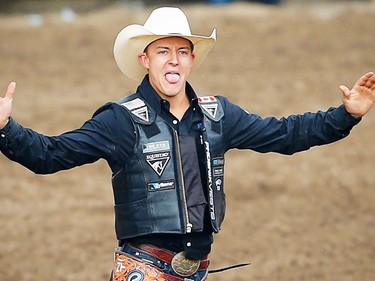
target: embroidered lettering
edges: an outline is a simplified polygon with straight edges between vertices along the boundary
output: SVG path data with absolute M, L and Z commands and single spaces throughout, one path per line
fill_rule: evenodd
M 215 219 L 214 199 L 213 187 L 213 183 L 211 171 L 211 162 L 210 149 L 210 145 L 206 140 L 205 143 L 206 152 L 207 166 L 208 184 L 209 197 L 209 201 L 210 213 L 211 219 Z
M 147 143 L 143 145 L 143 153 L 147 153 L 161 151 L 169 150 L 170 148 L 169 141 L 161 141 L 157 142 Z

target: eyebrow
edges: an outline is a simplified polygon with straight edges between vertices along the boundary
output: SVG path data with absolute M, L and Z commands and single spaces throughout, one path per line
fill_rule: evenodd
M 183 47 L 178 48 L 178 50 L 185 49 L 189 49 L 190 46 L 191 53 L 192 52 L 194 51 L 194 45 L 190 40 L 189 42 L 189 46 L 183 46 Z M 160 45 L 155 48 L 159 49 L 161 48 L 166 49 L 170 49 L 170 48 L 164 45 Z M 152 44 L 153 42 L 150 43 L 150 44 L 145 47 L 144 52 L 146 52 L 148 48 L 148 46 Z
M 157 45 L 156 49 L 172 49 L 168 46 L 162 45 L 158 46 Z M 192 49 L 192 47 L 188 46 L 181 46 L 183 47 L 179 47 L 178 50 L 185 49 Z

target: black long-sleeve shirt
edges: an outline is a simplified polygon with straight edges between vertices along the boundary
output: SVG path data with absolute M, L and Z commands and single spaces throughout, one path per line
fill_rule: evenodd
M 95 113 L 93 117 L 87 121 L 79 128 L 62 134 L 58 136 L 45 136 L 30 129 L 24 128 L 11 118 L 7 125 L 0 132 L 0 149 L 8 158 L 21 164 L 38 174 L 48 174 L 86 164 L 94 162 L 102 158 L 107 161 L 112 173 L 116 173 L 126 162 L 136 143 L 135 129 L 128 112 L 118 103 L 108 103 Z M 343 105 L 337 108 L 331 108 L 327 111 L 323 112 L 301 114 L 279 119 L 273 117 L 263 118 L 255 114 L 248 113 L 222 96 L 217 96 L 223 105 L 224 112 L 223 129 L 226 150 L 235 149 L 248 149 L 263 153 L 270 152 L 289 154 L 306 150 L 313 146 L 327 144 L 346 137 L 350 131 L 359 121 L 347 113 Z M 199 133 L 196 125 L 201 122 L 202 114 L 198 109 L 197 97 L 191 86 L 187 84 L 187 94 L 191 102 L 191 106 L 180 121 L 169 112 L 169 103 L 161 98 L 151 86 L 147 75 L 137 90 L 147 102 L 168 124 L 176 129 L 181 136 L 190 136 L 197 138 Z M 180 243 L 180 237 L 175 241 L 169 239 L 170 248 L 177 249 Z M 211 233 L 208 231 L 205 239 L 200 236 L 199 240 L 206 240 L 206 246 L 212 243 Z M 163 240 L 163 236 L 154 239 Z

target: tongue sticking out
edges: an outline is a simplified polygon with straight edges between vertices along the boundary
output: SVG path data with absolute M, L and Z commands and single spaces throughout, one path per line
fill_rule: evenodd
M 177 83 L 179 80 L 180 76 L 178 74 L 174 73 L 167 73 L 165 77 L 166 77 L 166 80 L 170 83 Z

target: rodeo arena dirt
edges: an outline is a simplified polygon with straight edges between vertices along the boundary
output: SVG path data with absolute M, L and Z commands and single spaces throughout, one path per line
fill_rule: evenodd
M 264 281 L 375 281 L 375 112 L 373 109 L 352 131 L 349 137 L 336 143 L 289 156 L 232 150 L 226 157 L 226 178 L 227 214 L 220 233 L 215 236 L 210 268 L 218 268 L 242 262 L 252 262 L 249 266 L 210 275 L 209 280 Z M 250 111 L 264 117 L 272 115 L 278 117 L 310 111 L 324 110 L 341 104 L 340 83 L 351 87 L 364 72 L 375 70 L 375 3 L 370 1 L 337 2 L 308 4 L 285 3 L 280 6 L 238 1 L 227 5 L 213 5 L 194 3 L 180 5 L 189 17 L 192 30 L 198 34 L 207 34 L 214 28 L 218 29 L 217 43 L 205 62 L 191 75 L 190 80 L 198 92 L 205 95 L 221 94 Z M 97 9 L 81 12 L 68 8 L 56 11 L 21 14 L 0 14 L 0 83 L 3 95 L 9 82 L 15 80 L 18 86 L 14 102 L 13 117 L 24 126 L 48 135 L 54 135 L 79 127 L 100 106 L 109 101 L 115 101 L 132 92 L 138 84 L 122 75 L 114 61 L 112 51 L 115 36 L 125 26 L 132 23 L 143 23 L 153 7 L 115 3 Z M 0 161 L 0 281 L 48 281 L 108 280 L 116 245 L 110 170 L 104 161 L 48 176 L 36 175 L 1 156 Z

